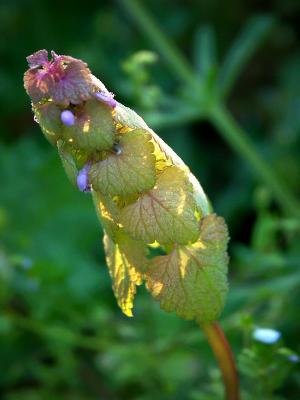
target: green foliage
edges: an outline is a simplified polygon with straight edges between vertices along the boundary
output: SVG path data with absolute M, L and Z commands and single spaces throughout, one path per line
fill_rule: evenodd
M 146 253 L 147 255 L 147 247 L 140 243 L 123 234 L 119 235 L 117 242 L 115 237 L 115 242 L 105 233 L 104 240 L 104 246 L 106 254 L 106 258 L 112 280 L 113 280 L 113 289 L 119 305 L 125 315 L 130 317 L 133 316 L 132 311 L 134 298 L 136 291 L 136 285 L 140 285 L 143 280 L 142 272 L 147 264 Z
M 262 43 L 271 32 L 275 22 L 273 17 L 267 15 L 252 17 L 247 23 L 238 37 L 229 50 L 219 73 L 219 89 L 222 95 L 227 95 L 244 67 L 251 58 L 255 52 L 261 45 Z
M 49 141 L 57 147 L 65 170 L 72 183 L 76 182 L 80 190 L 85 191 L 90 185 L 97 212 L 105 233 L 104 241 L 106 258 L 118 304 L 127 316 L 131 316 L 136 287 L 146 280 L 151 293 L 159 299 L 163 310 L 176 311 L 178 316 L 203 323 L 215 321 L 223 309 L 227 291 L 226 276 L 228 259 L 226 253 L 228 238 L 225 221 L 207 216 L 208 202 L 200 184 L 177 154 L 154 133 L 135 112 L 123 106 L 112 105 L 96 99 L 96 95 L 111 96 L 102 83 L 87 70 L 86 80 L 78 82 L 83 62 L 72 58 L 71 64 L 68 57 L 59 58 L 51 53 L 51 61 L 40 65 L 42 72 L 32 68 L 30 63 L 42 54 L 45 58 L 47 51 L 41 50 L 27 58 L 30 68 L 24 74 L 24 86 L 32 101 L 35 117 Z M 155 254 L 150 263 L 146 262 L 147 246 L 154 245 L 167 252 L 161 263 Z M 82 87 L 89 86 L 93 92 L 84 91 L 85 101 L 70 105 L 69 92 L 76 96 Z M 74 64 L 78 66 L 70 77 L 66 74 L 58 79 L 58 75 L 70 70 Z M 72 116 L 71 124 L 65 122 L 60 116 L 67 112 Z M 84 168 L 76 175 L 83 158 L 86 162 Z M 68 93 L 65 87 L 59 88 L 60 82 L 71 88 Z M 41 74 L 47 75 L 47 80 L 41 83 Z M 83 176 L 83 184 L 78 184 L 79 176 Z M 177 245 L 192 244 L 183 248 Z M 57 81 L 57 87 L 51 84 Z M 71 110 L 66 111 L 66 104 Z M 54 99 L 59 96 L 59 102 Z
M 123 135 L 118 142 L 118 147 L 121 154 L 112 154 L 102 161 L 93 164 L 90 174 L 90 179 L 94 189 L 105 195 L 112 196 L 119 195 L 124 197 L 144 191 L 153 187 L 155 183 L 155 166 L 154 147 L 151 141 L 151 136 L 147 131 L 137 130 L 133 130 Z
M 299 356 L 289 349 L 285 347 L 283 341 L 279 340 L 272 344 L 264 343 L 252 338 L 254 328 L 252 318 L 248 315 L 244 315 L 242 323 L 244 334 L 247 344 L 239 355 L 238 360 L 238 366 L 241 372 L 244 386 L 246 399 L 249 397 L 249 394 L 258 398 L 267 398 L 271 400 L 279 400 L 285 398 L 278 394 L 278 390 L 288 378 L 299 362 Z
M 107 150 L 112 148 L 114 137 L 114 126 L 110 111 L 108 107 L 99 107 L 96 100 L 90 100 L 85 103 L 85 105 L 81 111 L 80 109 L 81 115 L 78 116 L 76 123 L 72 126 L 62 126 L 61 131 L 62 138 L 67 142 L 73 141 L 76 142 L 77 147 L 76 148 L 83 151 L 91 152 L 95 150 Z
M 126 231 L 135 238 L 142 240 L 146 243 L 150 244 L 156 241 L 161 244 L 173 244 L 171 243 L 185 244 L 189 242 L 195 242 L 199 236 L 199 222 L 196 214 L 197 206 L 194 198 L 192 194 L 192 189 L 184 171 L 175 166 L 170 166 L 165 169 L 158 178 L 156 187 L 149 191 L 141 195 L 137 201 L 125 207 L 120 214 L 120 221 Z
M 134 101 L 134 102 L 139 104 L 145 109 L 156 109 L 161 99 L 161 92 L 158 86 L 153 83 L 151 77 L 149 68 L 159 61 L 156 53 L 144 50 L 135 53 L 126 59 L 122 64 L 124 72 L 128 75 L 127 89 Z
M 170 254 L 152 259 L 148 267 L 147 280 L 147 284 L 152 294 L 160 303 L 162 308 L 166 311 L 176 311 L 177 315 L 186 319 L 196 319 L 199 323 L 212 322 L 218 319 L 223 308 L 227 293 L 227 269 L 228 257 L 226 252 L 228 237 L 227 228 L 223 219 L 214 215 L 210 215 L 205 217 L 201 220 L 199 240 L 191 245 L 176 247 Z

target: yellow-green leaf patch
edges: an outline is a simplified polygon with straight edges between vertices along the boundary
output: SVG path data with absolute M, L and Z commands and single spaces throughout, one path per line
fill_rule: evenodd
M 114 153 L 110 155 L 104 160 L 94 164 L 91 169 L 89 175 L 94 190 L 98 191 L 106 195 L 115 196 L 115 195 L 126 196 L 144 191 L 153 187 L 155 183 L 155 157 L 153 153 L 154 148 L 151 142 L 151 136 L 145 130 L 139 129 L 128 132 L 121 136 L 118 145 L 121 154 Z
M 92 191 L 92 195 L 97 214 L 100 222 L 103 228 L 108 234 L 111 238 L 115 239 L 116 235 L 119 230 L 118 222 L 119 218 L 119 211 L 118 207 L 114 201 L 110 198 L 94 191 Z
M 120 234 L 117 242 L 115 242 L 105 233 L 104 240 L 104 245 L 106 256 L 106 260 L 113 283 L 113 289 L 118 303 L 124 314 L 130 317 L 133 316 L 132 311 L 134 298 L 136 291 L 136 286 L 142 284 L 142 268 L 146 269 L 146 265 L 148 261 L 146 258 L 146 246 L 133 240 L 124 234 Z
M 133 238 L 141 240 L 146 243 L 152 243 L 156 241 L 162 244 L 169 243 L 175 243 L 184 244 L 196 241 L 199 235 L 199 223 L 195 214 L 197 207 L 192 191 L 192 186 L 187 178 L 186 171 L 176 166 L 172 166 L 165 169 L 158 178 L 156 186 L 152 189 L 146 192 L 142 193 L 138 200 L 125 207 L 120 214 L 120 223 L 124 228 Z
M 117 127 L 121 128 L 122 127 L 132 129 L 143 129 L 147 130 L 149 129 L 146 123 L 145 122 L 136 112 L 118 102 L 117 106 L 114 111 L 113 116 L 115 122 L 117 126 Z
M 228 288 L 227 283 L 227 271 L 228 257 L 226 252 L 228 240 L 228 233 L 226 225 L 223 219 L 212 214 L 203 218 L 201 222 L 201 231 L 199 240 L 195 243 L 189 246 L 176 246 L 170 254 L 153 258 L 150 262 L 146 276 L 147 286 L 154 298 L 159 301 L 162 309 L 168 312 L 175 311 L 177 315 L 185 319 L 194 319 L 201 323 L 213 321 L 217 319 L 223 308 L 225 301 Z
M 33 106 L 33 110 L 35 114 L 35 117 L 38 122 L 39 123 L 43 133 L 48 140 L 51 144 L 55 144 L 61 135 L 62 125 L 60 118 L 61 111 L 58 106 L 51 102 L 46 103 Z
M 62 140 L 58 140 L 57 143 L 57 147 L 60 158 L 62 162 L 62 164 L 67 176 L 74 186 L 77 186 L 76 181 L 78 173 L 78 171 L 75 160 L 74 159 L 71 152 Z
M 63 137 L 70 142 L 74 144 L 74 147 L 84 150 L 93 152 L 97 150 L 106 150 L 112 148 L 114 140 L 115 131 L 115 127 L 112 115 L 111 109 L 107 106 L 94 99 L 93 99 L 86 102 L 83 107 L 76 109 L 75 112 L 76 119 L 74 125 L 68 126 L 63 125 Z

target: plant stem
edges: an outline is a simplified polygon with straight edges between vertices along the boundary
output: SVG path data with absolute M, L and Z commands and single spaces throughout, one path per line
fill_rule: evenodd
M 215 323 L 205 325 L 201 326 L 201 327 L 206 335 L 212 349 L 219 365 L 219 367 L 222 373 L 225 390 L 225 400 L 240 400 L 239 387 L 239 382 L 237 372 L 233 355 L 229 344 L 224 334 L 222 329 L 216 321 Z
M 199 110 L 190 108 L 176 110 L 176 112 L 172 111 L 173 112 L 157 112 L 153 111 L 148 113 L 144 113 L 143 117 L 148 124 L 152 129 L 160 129 L 174 127 L 178 127 L 199 120 Z
M 188 62 L 162 31 L 155 21 L 139 1 L 135 0 L 118 0 L 123 4 L 124 8 L 132 17 L 139 26 L 141 30 L 149 37 L 152 42 L 154 42 L 158 50 L 168 63 L 173 72 L 182 80 L 194 86 L 197 80 Z
M 225 107 L 221 105 L 216 104 L 211 107 L 208 117 L 210 120 L 216 127 L 221 135 L 231 147 L 251 165 L 258 178 L 270 188 L 277 202 L 281 205 L 283 210 L 286 214 L 299 217 L 300 215 L 300 205 L 296 198 L 290 193 L 288 188 L 284 184 L 273 172 L 271 168 L 257 152 L 251 141 L 241 127 L 237 123 Z
M 281 205 L 284 212 L 288 215 L 300 217 L 300 204 L 286 186 L 278 178 L 262 157 L 260 157 L 252 143 L 245 132 L 236 122 L 224 106 L 220 103 L 218 99 L 214 99 L 214 104 L 211 104 L 211 110 L 208 115 L 209 120 L 217 127 L 220 134 L 231 147 L 241 156 L 248 161 L 259 178 L 263 182 L 270 188 L 277 202 Z M 119 0 L 124 6 L 125 10 L 129 12 L 142 31 L 150 38 L 154 45 L 167 61 L 170 68 L 177 77 L 184 83 L 196 90 L 199 82 L 188 62 L 176 47 L 165 35 L 152 17 L 145 8 L 142 3 L 135 0 Z M 198 119 L 204 115 L 199 111 Z

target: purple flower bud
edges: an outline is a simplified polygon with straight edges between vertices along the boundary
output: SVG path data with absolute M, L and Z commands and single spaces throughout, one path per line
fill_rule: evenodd
M 90 192 L 91 190 L 91 186 L 89 183 L 89 179 L 88 174 L 91 167 L 91 165 L 88 161 L 88 163 L 84 165 L 84 166 L 79 172 L 77 176 L 77 185 L 80 191 L 85 192 Z
M 94 97 L 95 96 L 97 100 L 99 100 L 105 104 L 112 108 L 114 108 L 117 106 L 117 102 L 114 98 L 114 94 L 107 92 L 96 92 L 98 93 L 94 93 Z
M 61 112 L 61 120 L 65 126 L 71 126 L 75 124 L 75 117 L 72 111 L 68 110 L 65 110 Z

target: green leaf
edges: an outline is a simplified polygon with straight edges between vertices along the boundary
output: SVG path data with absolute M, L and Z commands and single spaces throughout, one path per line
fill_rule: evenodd
M 118 223 L 119 219 L 119 210 L 116 204 L 110 197 L 102 195 L 92 190 L 92 195 L 97 214 L 98 218 L 104 231 L 108 233 L 111 238 L 115 239 L 119 229 Z
M 137 129 L 122 135 L 118 144 L 121 151 L 120 155 L 116 153 L 110 155 L 104 160 L 94 164 L 91 169 L 89 176 L 94 190 L 98 191 L 106 195 L 115 196 L 115 195 L 128 196 L 152 188 L 155 183 L 155 164 L 154 147 L 151 141 L 151 135 L 144 130 Z
M 116 126 L 119 132 L 124 133 L 136 129 L 142 129 L 146 131 L 151 135 L 154 148 L 154 152 L 156 159 L 156 169 L 161 170 L 167 166 L 173 165 L 185 166 L 184 162 L 180 158 L 153 130 L 149 128 L 145 121 L 133 110 L 125 106 L 120 103 L 119 102 L 113 115 Z
M 62 123 L 60 117 L 61 110 L 54 104 L 49 102 L 41 105 L 33 106 L 33 110 L 37 121 L 39 123 L 43 133 L 49 142 L 54 145 L 61 136 L 62 130 Z
M 178 243 L 183 244 L 196 241 L 199 235 L 199 224 L 196 215 L 197 207 L 195 199 L 192 192 L 192 186 L 189 181 L 187 175 L 187 171 L 176 166 L 172 166 L 165 169 L 158 178 L 156 186 L 151 190 L 142 194 L 137 201 L 129 205 L 122 210 L 120 214 L 120 223 L 124 228 L 133 238 L 141 240 L 146 243 L 152 243 L 156 241 L 162 244 L 169 243 Z
M 195 36 L 194 55 L 195 68 L 198 73 L 200 78 L 206 78 L 210 70 L 215 67 L 217 63 L 216 50 L 216 46 L 215 33 L 211 25 L 205 25 L 200 27 L 197 31 Z
M 76 119 L 76 123 L 71 126 L 63 126 L 62 130 L 64 139 L 73 144 L 75 148 L 88 151 L 94 152 L 97 150 L 104 150 L 111 149 L 113 145 L 115 132 L 116 130 L 111 109 L 95 99 L 93 99 L 86 102 L 83 107 L 75 111 Z
M 58 152 L 64 169 L 67 176 L 73 185 L 77 186 L 76 179 L 77 181 L 78 170 L 74 159 L 72 156 L 71 152 L 67 149 L 65 144 L 62 140 L 58 140 L 57 145 Z
M 115 122 L 118 129 L 126 128 L 135 129 L 141 129 L 150 130 L 149 128 L 143 119 L 136 112 L 120 103 L 118 103 L 116 108 L 115 109 L 113 117 Z
M 190 182 L 193 188 L 194 196 L 199 211 L 201 211 L 201 215 L 205 216 L 206 215 L 210 214 L 212 211 L 212 206 L 209 201 L 206 195 L 205 194 L 203 189 L 196 177 L 191 173 L 189 173 L 188 176 Z
M 223 308 L 228 288 L 227 285 L 227 271 L 228 257 L 226 251 L 228 239 L 228 233 L 226 225 L 222 218 L 212 214 L 201 219 L 200 237 L 197 242 L 189 246 L 176 246 L 170 254 L 153 258 L 150 262 L 146 276 L 147 286 L 154 298 L 159 301 L 162 309 L 168 312 L 175 311 L 177 315 L 185 319 L 194 319 L 201 323 L 213 321 L 217 319 Z
M 229 93 L 242 69 L 248 62 L 255 52 L 262 44 L 266 37 L 271 31 L 274 25 L 274 17 L 262 15 L 254 17 L 249 21 L 229 50 L 219 74 L 219 89 L 221 94 L 225 96 Z
M 136 286 L 142 284 L 142 273 L 146 269 L 148 261 L 146 258 L 147 247 L 139 242 L 133 240 L 124 234 L 120 233 L 116 244 L 106 233 L 104 237 L 104 246 L 106 255 L 106 259 L 110 274 L 113 281 L 113 289 L 118 303 L 124 314 L 130 317 L 133 316 L 132 311 L 134 298 L 136 293 Z

